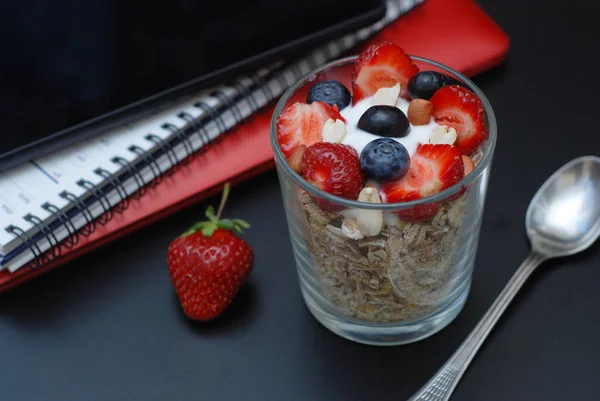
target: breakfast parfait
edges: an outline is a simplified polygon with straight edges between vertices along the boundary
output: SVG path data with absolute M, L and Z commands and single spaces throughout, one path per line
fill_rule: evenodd
M 388 41 L 369 46 L 354 63 L 350 88 L 336 80 L 314 80 L 304 102 L 289 104 L 276 119 L 277 143 L 292 170 L 318 190 L 345 199 L 374 204 L 400 204 L 430 197 L 462 181 L 482 159 L 487 137 L 484 108 L 479 98 L 457 79 L 438 71 L 420 69 L 404 50 Z M 453 288 L 452 281 L 457 280 L 455 268 L 459 250 L 465 244 L 460 238 L 465 225 L 470 187 L 465 185 L 444 199 L 392 211 L 344 207 L 296 186 L 293 192 L 301 214 L 302 235 L 313 259 L 312 268 L 321 293 L 339 313 L 359 321 L 382 323 L 412 321 L 426 316 L 438 309 Z

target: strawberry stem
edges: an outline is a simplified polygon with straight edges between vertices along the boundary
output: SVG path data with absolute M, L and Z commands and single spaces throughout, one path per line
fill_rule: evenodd
M 238 219 L 220 219 L 230 192 L 230 184 L 228 181 L 224 186 L 221 201 L 216 216 L 213 205 L 206 208 L 205 216 L 209 220 L 196 223 L 183 233 L 180 237 L 184 237 L 195 233 L 201 231 L 205 237 L 210 237 L 219 228 L 230 230 L 242 234 L 244 229 L 250 228 L 250 225 L 246 221 Z
M 214 207 L 212 205 L 208 207 L 205 213 L 205 216 L 210 220 L 208 221 L 214 222 L 218 221 L 218 217 L 216 216 L 215 215 Z
M 221 200 L 216 217 L 217 222 L 220 218 L 226 203 L 230 190 L 230 184 L 228 181 L 224 186 Z

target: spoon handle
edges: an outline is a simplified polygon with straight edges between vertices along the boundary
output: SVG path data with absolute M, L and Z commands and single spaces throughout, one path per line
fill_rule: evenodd
M 452 356 L 440 369 L 409 401 L 448 401 L 451 395 L 474 356 L 504 311 L 527 279 L 535 269 L 545 258 L 533 250 L 514 274 L 490 308 L 465 340 Z

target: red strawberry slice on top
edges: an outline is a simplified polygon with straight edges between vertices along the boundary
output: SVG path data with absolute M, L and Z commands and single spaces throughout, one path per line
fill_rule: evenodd
M 384 184 L 380 191 L 385 202 L 389 203 L 404 202 L 415 200 L 427 197 L 444 190 L 460 181 L 464 175 L 464 165 L 461 153 L 453 146 L 445 144 L 425 144 L 418 147 L 416 152 L 411 158 L 409 171 L 404 177 L 397 181 Z M 421 221 L 434 217 L 438 210 L 438 206 L 435 202 L 427 205 L 418 206 L 410 209 L 397 212 L 400 218 L 406 221 Z
M 449 85 L 441 88 L 436 91 L 430 100 L 434 107 L 433 116 L 436 122 L 441 125 L 445 125 L 455 128 L 458 134 L 457 140 L 455 144 L 462 153 L 469 154 L 475 151 L 483 142 L 487 136 L 484 118 L 485 114 L 483 106 L 478 97 L 471 91 L 461 86 L 455 85 Z
M 359 155 L 355 149 L 347 145 L 337 143 L 321 142 L 313 145 L 307 148 L 303 155 L 303 178 L 311 184 L 324 191 L 343 198 L 356 200 L 364 184 L 364 177 L 361 170 Z M 334 211 L 341 210 L 342 208 L 321 198 L 316 198 L 315 203 L 325 211 Z
M 401 95 L 407 97 L 407 85 L 410 78 L 414 75 L 419 72 L 419 68 L 414 64 L 411 58 L 407 55 L 403 49 L 388 41 L 384 41 L 370 46 L 361 53 L 356 63 L 353 73 L 353 104 L 364 98 L 372 95 L 379 89 L 383 87 L 393 87 L 399 82 L 402 90 Z
M 295 103 L 287 108 L 277 119 L 277 135 L 280 148 L 287 158 L 289 157 L 295 148 L 301 144 L 308 146 L 322 141 L 322 131 L 324 123 L 330 118 L 334 120 L 339 119 L 346 122 L 339 112 L 337 105 L 331 106 L 322 102 L 317 101 L 310 104 Z

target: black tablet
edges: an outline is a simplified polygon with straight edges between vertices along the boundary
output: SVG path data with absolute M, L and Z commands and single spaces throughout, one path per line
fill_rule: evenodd
M 282 58 L 293 58 L 326 41 L 375 22 L 385 16 L 384 0 L 343 1 L 339 0 L 306 0 L 289 2 L 284 0 L 95 0 L 81 1 L 3 0 L 0 4 L 0 44 L 4 54 L 0 58 L 0 171 L 96 134 L 106 129 L 151 111 L 168 99 L 223 82 L 245 72 Z

